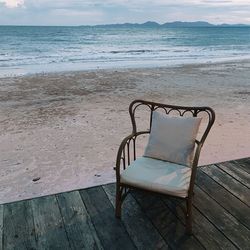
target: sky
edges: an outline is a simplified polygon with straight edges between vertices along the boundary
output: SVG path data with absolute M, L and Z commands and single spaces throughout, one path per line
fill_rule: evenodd
M 250 24 L 250 0 L 160 0 L 0 0 L 0 25 L 91 25 L 100 24 L 123 23 L 127 22 L 134 23 L 142 23 L 148 21 L 154 21 L 161 23 L 176 21 L 207 21 L 214 24 L 219 24 L 223 23 L 236 24 L 241 23 Z

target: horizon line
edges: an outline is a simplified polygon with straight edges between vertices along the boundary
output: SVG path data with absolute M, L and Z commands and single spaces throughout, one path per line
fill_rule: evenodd
M 0 26 L 21 26 L 19 27 L 25 26 L 44 27 L 77 27 L 86 26 L 90 27 L 101 26 L 120 25 L 124 25 L 128 24 L 135 25 L 142 25 L 148 23 L 154 23 L 159 25 L 160 26 L 167 24 L 180 23 L 191 23 L 189 24 L 196 23 L 207 23 L 208 25 L 219 26 L 224 26 L 222 25 L 231 26 L 250 26 L 250 22 L 249 24 L 245 23 L 218 23 L 218 24 L 207 22 L 209 21 L 204 21 L 200 20 L 196 21 L 183 21 L 178 20 L 174 21 L 161 23 L 159 23 L 155 21 L 147 21 L 139 23 L 140 22 L 129 22 L 117 23 L 113 23 L 93 24 L 77 24 L 73 25 L 61 24 L 62 25 L 49 24 L 43 25 L 45 24 L 0 24 Z

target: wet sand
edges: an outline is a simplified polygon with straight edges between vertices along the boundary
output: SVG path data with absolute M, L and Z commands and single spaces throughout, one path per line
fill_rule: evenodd
M 200 165 L 230 160 L 250 156 L 250 61 L 197 65 L 187 65 L 182 67 L 145 69 L 103 70 L 33 75 L 0 79 L 0 203 L 23 199 L 102 184 L 115 181 L 113 168 L 117 150 L 122 138 L 131 133 L 131 126 L 128 113 L 128 107 L 130 102 L 135 99 L 142 99 L 178 105 L 211 106 L 216 112 L 216 122 L 204 146 L 200 159 Z M 141 150 L 143 145 L 138 145 Z M 141 119 L 145 119 L 142 114 Z

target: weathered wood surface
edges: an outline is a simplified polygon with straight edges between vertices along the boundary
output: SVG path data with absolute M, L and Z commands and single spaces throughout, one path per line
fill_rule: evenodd
M 248 188 L 232 176 L 223 171 L 218 167 L 215 165 L 211 165 L 204 167 L 201 169 L 218 183 L 225 188 L 231 193 L 237 197 L 243 202 L 247 205 L 250 206 L 250 189 Z
M 198 186 L 218 203 L 226 210 L 239 220 L 241 224 L 243 224 L 250 229 L 250 209 L 247 205 L 240 201 L 240 199 L 229 192 L 218 183 L 214 181 L 213 180 L 213 179 L 202 171 L 198 171 L 197 176 L 197 180 Z
M 206 249 L 214 249 L 212 250 L 221 249 L 237 249 L 223 234 L 195 207 L 194 206 L 193 213 L 193 231 L 195 236 L 203 245 Z M 163 200 L 174 213 L 182 222 L 183 223 L 185 223 L 185 217 L 182 209 L 185 209 L 185 203 L 182 202 L 180 205 L 175 199 L 168 199 L 164 198 Z
M 141 208 L 134 198 L 129 194 L 124 202 L 124 206 L 129 209 L 124 209 L 122 216 L 124 224 L 130 236 L 133 240 L 137 248 L 144 250 L 146 245 L 148 250 L 153 249 L 151 250 L 162 249 L 170 249 L 166 243 L 155 227 L 152 224 L 150 220 L 148 220 L 146 215 Z M 115 206 L 115 184 L 105 185 L 104 189 L 108 196 L 114 208 Z
M 234 161 L 229 161 L 235 163 L 238 165 L 236 166 L 242 169 L 248 173 L 250 174 L 250 158 L 243 158 L 245 159 L 241 159 Z
M 25 202 L 24 200 L 20 202 L 8 204 L 4 206 L 4 214 L 3 223 L 4 227 L 3 234 L 3 249 L 34 249 L 37 247 L 35 239 L 35 230 L 33 218 L 33 212 L 29 201 Z
M 246 249 L 249 247 L 250 237 L 250 231 L 243 225 L 233 216 L 229 213 L 221 206 L 211 198 L 207 195 L 198 187 L 195 190 L 195 194 L 194 206 L 214 225 L 225 235 L 238 247 L 241 249 Z
M 102 247 L 93 225 L 90 217 L 83 203 L 79 192 L 69 192 L 67 193 L 58 194 L 57 197 L 61 213 L 64 223 L 69 242 L 73 249 L 102 249 Z
M 82 190 L 69 192 L 23 201 L 0 205 L 0 249 L 108 249 L 244 249 L 250 249 L 250 198 L 249 188 L 250 158 L 238 160 L 201 167 L 197 173 L 193 211 L 194 216 L 193 225 L 193 235 L 188 237 L 185 233 L 185 220 L 182 210 L 184 204 L 173 198 L 169 199 L 161 195 L 154 195 L 137 191 L 131 192 L 124 201 L 121 220 L 115 218 L 114 214 L 115 200 L 115 185 L 111 184 Z
M 2 246 L 3 240 L 3 205 L 0 205 L 0 250 L 4 249 L 3 248 L 3 244 Z
M 58 205 L 55 195 L 49 196 L 31 200 L 32 211 L 33 209 L 33 214 L 35 229 L 37 244 L 37 249 L 70 249 L 68 238 L 64 226 L 63 221 Z
M 236 179 L 248 188 L 250 188 L 250 173 L 248 173 L 243 169 L 240 166 L 240 164 L 238 167 L 237 163 L 231 162 L 226 162 L 224 163 L 216 164 L 217 168 L 218 167 L 230 175 L 234 178 Z
M 80 193 L 85 204 L 88 212 L 91 218 L 100 240 L 102 244 L 105 249 L 136 249 L 136 248 L 128 233 L 123 225 L 122 221 L 114 217 L 114 209 L 102 187 L 95 187 L 97 188 L 92 188 L 80 191 Z
M 140 192 L 135 192 L 133 195 L 144 210 L 146 214 L 153 224 L 164 238 L 168 244 L 172 249 L 204 249 L 201 243 L 193 236 L 189 236 L 185 234 L 185 227 L 171 211 L 167 207 L 161 199 L 157 196 L 144 193 Z

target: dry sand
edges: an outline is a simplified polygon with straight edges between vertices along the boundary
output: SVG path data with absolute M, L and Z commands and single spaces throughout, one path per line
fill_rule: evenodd
M 113 168 L 117 150 L 122 138 L 132 132 L 128 113 L 128 106 L 131 101 L 138 98 L 154 101 L 180 105 L 207 105 L 215 109 L 217 116 L 216 122 L 203 149 L 200 161 L 200 165 L 218 162 L 250 156 L 250 62 L 242 61 L 216 64 L 196 65 L 168 68 L 143 69 L 105 70 L 35 75 L 0 79 L 0 196 L 0 203 L 23 199 L 111 182 L 115 181 Z M 34 178 L 40 179 L 34 182 Z

